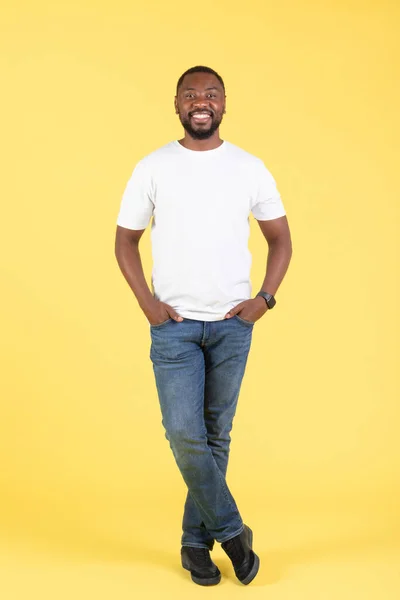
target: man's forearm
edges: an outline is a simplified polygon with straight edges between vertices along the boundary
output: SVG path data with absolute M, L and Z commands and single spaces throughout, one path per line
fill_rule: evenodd
M 125 278 L 133 292 L 140 306 L 144 311 L 154 302 L 154 298 L 145 279 L 138 243 L 126 239 L 120 241 L 116 246 L 115 252 L 118 264 Z
M 286 240 L 276 240 L 269 244 L 269 249 L 267 262 L 266 275 L 260 289 L 270 294 L 275 295 L 287 271 L 292 255 L 292 249 L 290 241 Z

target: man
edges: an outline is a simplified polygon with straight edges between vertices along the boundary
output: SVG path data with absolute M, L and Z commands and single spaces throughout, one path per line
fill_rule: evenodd
M 284 208 L 273 178 L 261 160 L 219 137 L 219 128 L 225 111 L 226 99 L 224 82 L 217 72 L 207 67 L 198 66 L 188 70 L 179 78 L 174 106 L 186 133 L 181 140 L 171 142 L 147 156 L 138 163 L 125 189 L 117 221 L 116 256 L 120 268 L 150 324 L 152 361 L 165 431 L 177 464 L 188 488 L 184 512 L 181 554 L 182 566 L 191 572 L 192 580 L 201 585 L 217 585 L 222 575 L 209 556 L 216 539 L 231 559 L 237 577 L 244 584 L 251 583 L 259 570 L 259 558 L 252 549 L 252 531 L 243 521 L 226 481 L 231 429 L 251 341 L 253 326 L 275 303 L 274 296 L 287 270 L 291 256 L 291 239 Z M 259 294 L 252 298 L 249 278 L 251 259 L 248 248 L 250 211 L 257 220 L 269 246 L 266 275 Z M 152 292 L 145 281 L 139 250 L 139 240 L 153 216 L 151 232 L 153 257 Z

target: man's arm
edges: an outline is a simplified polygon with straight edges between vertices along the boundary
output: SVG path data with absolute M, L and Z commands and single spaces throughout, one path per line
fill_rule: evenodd
M 287 217 L 283 216 L 276 219 L 268 220 L 259 220 L 258 223 L 263 234 L 268 244 L 268 253 L 266 274 L 260 290 L 270 294 L 275 295 L 287 271 L 292 255 L 292 246 L 290 232 L 288 224 Z M 225 318 L 229 318 L 240 313 L 240 317 L 246 320 L 254 322 L 258 320 L 268 309 L 265 300 L 261 297 L 258 297 L 242 302 L 228 312 Z
M 291 237 L 287 217 L 284 216 L 276 219 L 265 221 L 257 221 L 264 236 L 268 244 L 269 249 L 268 254 L 266 274 L 260 290 L 275 295 L 287 271 L 292 255 L 292 248 Z
M 183 321 L 172 307 L 155 299 L 148 286 L 144 274 L 139 249 L 139 242 L 145 230 L 132 230 L 117 225 L 115 244 L 115 253 L 118 264 L 125 278 L 136 297 L 140 306 L 150 323 L 154 325 L 162 322 L 166 320 L 170 317 L 178 321 Z

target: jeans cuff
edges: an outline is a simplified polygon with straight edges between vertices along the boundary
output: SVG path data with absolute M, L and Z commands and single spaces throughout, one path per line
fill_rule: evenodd
M 242 524 L 241 528 L 234 533 L 229 535 L 230 536 L 226 537 L 216 540 L 221 544 L 241 534 L 244 530 L 244 524 Z
M 206 544 L 196 543 L 182 543 L 182 546 L 189 547 L 200 548 L 204 548 L 210 550 L 212 550 L 212 546 L 211 548 Z

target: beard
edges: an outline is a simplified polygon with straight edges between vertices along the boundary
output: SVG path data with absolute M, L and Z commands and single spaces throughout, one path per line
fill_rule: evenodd
M 212 113 L 211 120 L 212 118 L 211 125 L 207 128 L 194 128 L 191 123 L 190 113 L 184 117 L 179 113 L 179 118 L 181 123 L 185 130 L 193 139 L 198 140 L 205 140 L 210 138 L 215 132 L 219 127 L 222 121 L 223 115 L 218 118 Z

